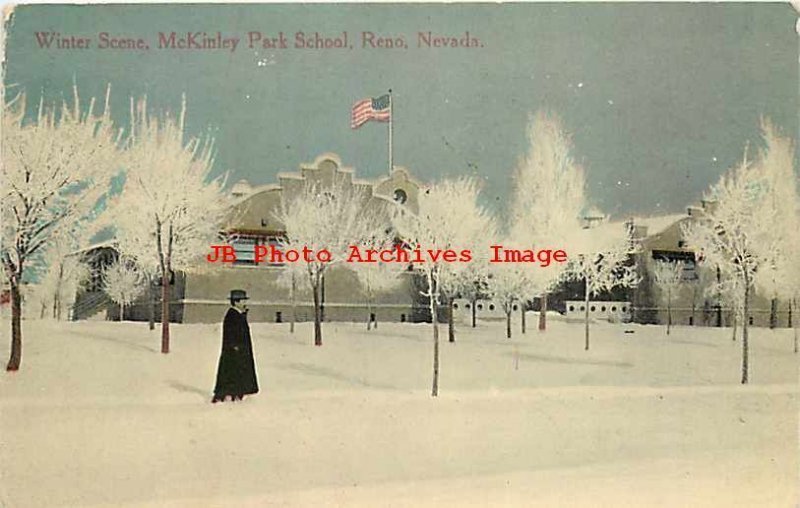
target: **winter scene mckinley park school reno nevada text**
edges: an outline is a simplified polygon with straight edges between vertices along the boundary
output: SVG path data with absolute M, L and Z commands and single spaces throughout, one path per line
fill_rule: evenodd
M 573 6 L 469 6 L 452 22 L 450 6 L 326 6 L 308 7 L 321 27 L 355 30 L 353 20 L 395 19 L 410 31 L 461 23 L 482 45 L 433 53 L 410 46 L 405 53 L 264 53 L 246 46 L 228 55 L 120 50 L 112 59 L 91 45 L 84 51 L 38 47 L 34 31 L 46 29 L 93 38 L 92 30 L 150 33 L 189 16 L 211 35 L 210 17 L 230 32 L 282 15 L 288 34 L 300 6 L 22 6 L 7 21 L 2 130 L 2 338 L 0 353 L 8 364 L 0 382 L 0 507 L 525 506 L 798 506 L 798 330 L 800 319 L 800 208 L 797 142 L 797 34 L 789 5 Z M 508 28 L 501 36 L 480 28 L 483 17 Z M 562 46 L 574 52 L 575 63 L 548 56 Z

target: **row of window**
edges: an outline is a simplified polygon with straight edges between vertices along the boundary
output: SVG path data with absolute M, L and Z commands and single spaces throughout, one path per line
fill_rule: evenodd
M 484 307 L 482 303 L 477 303 L 475 307 L 476 307 L 477 310 L 483 310 Z M 495 305 L 493 304 L 489 304 L 488 306 L 488 310 L 493 311 L 495 310 Z M 454 310 L 459 308 L 459 304 L 454 302 L 453 306 Z M 467 303 L 464 305 L 465 309 L 470 309 L 471 307 L 470 303 Z M 512 308 L 514 311 L 518 310 L 518 305 L 514 304 Z
M 277 248 L 281 247 L 280 240 L 276 237 L 264 237 L 238 236 L 230 239 L 229 242 L 234 248 L 236 259 L 234 264 L 247 265 L 255 265 L 255 247 L 258 245 L 271 245 Z M 283 266 L 283 263 L 261 263 L 267 266 Z
M 576 311 L 576 305 L 569 305 L 569 311 L 572 312 Z M 592 305 L 594 306 L 590 306 L 590 312 L 596 312 L 596 306 Z M 601 312 L 606 312 L 607 308 L 605 305 L 600 307 Z M 612 305 L 611 312 L 617 312 L 617 307 Z M 622 312 L 627 312 L 627 306 L 622 306 L 621 309 Z M 585 311 L 585 306 L 581 305 L 578 311 Z

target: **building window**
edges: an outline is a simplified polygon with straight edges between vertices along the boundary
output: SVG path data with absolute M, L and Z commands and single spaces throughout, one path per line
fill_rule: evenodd
M 478 310 L 482 310 L 483 308 L 483 304 L 478 304 L 477 306 Z
M 400 204 L 405 204 L 407 200 L 407 193 L 402 189 L 397 188 L 394 192 L 394 196 L 393 197 L 394 201 L 395 201 Z
M 234 248 L 236 259 L 235 264 L 241 264 L 250 265 L 255 264 L 255 247 L 257 243 L 257 238 L 253 237 L 235 236 L 228 241 Z
M 626 312 L 627 311 L 627 307 L 625 306 L 624 306 L 621 308 L 622 312 Z
M 513 305 L 513 309 L 514 311 L 518 310 L 518 306 L 517 305 Z
M 595 312 L 596 308 L 595 306 L 591 306 L 590 308 L 590 312 Z
M 570 305 L 569 307 L 569 311 L 571 312 L 575 311 L 575 309 L 574 305 Z
M 458 309 L 459 307 L 457 303 L 453 303 L 453 307 L 454 309 Z
M 605 312 L 606 311 L 606 307 L 604 306 L 601 307 L 601 312 Z
M 489 306 L 489 310 L 492 311 L 496 308 L 495 307 L 494 304 L 490 304 Z
M 611 310 L 612 312 L 616 312 L 617 310 L 616 306 L 612 306 Z

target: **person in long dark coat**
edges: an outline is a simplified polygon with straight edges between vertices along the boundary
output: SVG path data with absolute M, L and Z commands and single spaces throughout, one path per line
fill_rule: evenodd
M 219 362 L 214 392 L 213 403 L 224 401 L 229 395 L 232 400 L 241 400 L 246 395 L 258 393 L 259 389 L 256 374 L 250 331 L 247 319 L 247 308 L 245 303 L 248 298 L 245 290 L 231 290 L 230 297 L 231 306 L 224 317 L 223 325 L 222 346 Z

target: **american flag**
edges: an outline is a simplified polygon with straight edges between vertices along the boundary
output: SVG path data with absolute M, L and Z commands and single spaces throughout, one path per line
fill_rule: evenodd
M 389 94 L 386 94 L 376 98 L 368 98 L 358 101 L 353 105 L 351 117 L 351 128 L 355 129 L 372 119 L 383 122 L 388 122 L 391 118 L 391 103 Z

